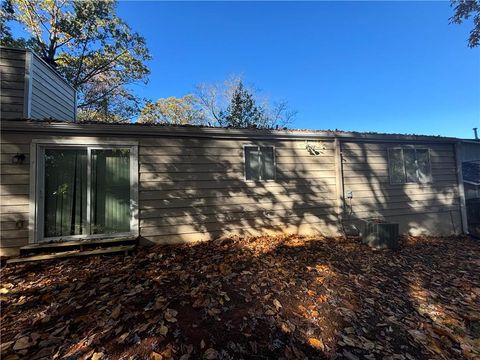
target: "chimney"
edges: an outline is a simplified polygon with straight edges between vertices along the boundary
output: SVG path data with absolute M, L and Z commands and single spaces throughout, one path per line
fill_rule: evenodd
M 479 129 L 475 127 L 476 128 L 473 128 L 475 139 L 475 140 L 479 140 L 477 130 Z

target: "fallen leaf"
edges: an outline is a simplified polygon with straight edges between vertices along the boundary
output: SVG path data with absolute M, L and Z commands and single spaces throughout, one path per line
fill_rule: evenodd
M 280 302 L 276 299 L 275 300 L 274 298 L 273 303 L 277 311 L 281 308 L 282 308 L 282 306 Z
M 325 349 L 323 341 L 321 339 L 313 338 L 309 338 L 308 341 L 309 344 L 314 347 L 323 351 Z
M 163 356 L 160 354 L 156 352 L 152 351 L 150 355 L 151 359 L 154 360 L 163 360 Z
M 213 360 L 217 358 L 218 354 L 216 350 L 212 348 L 210 348 L 206 350 L 203 356 L 204 359 L 209 360 Z
M 30 338 L 27 336 L 26 336 L 19 338 L 15 343 L 12 350 L 16 351 L 26 349 L 33 345 L 30 341 Z
M 176 310 L 172 309 L 167 309 L 164 314 L 165 320 L 166 320 L 173 323 L 177 322 L 176 316 L 178 313 Z
M 91 358 L 91 360 L 99 360 L 103 358 L 104 354 L 103 352 L 97 352 L 93 353 L 93 354 Z
M 121 312 L 121 306 L 119 305 L 112 311 L 111 316 L 113 319 L 117 319 L 119 316 Z
M 168 327 L 163 324 L 162 324 L 159 329 L 159 333 L 164 336 L 168 333 Z

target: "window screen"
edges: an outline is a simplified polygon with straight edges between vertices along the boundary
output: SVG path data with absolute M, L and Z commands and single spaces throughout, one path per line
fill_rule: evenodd
M 405 182 L 405 174 L 403 162 L 403 158 L 402 149 L 389 149 L 389 162 L 390 176 L 390 180 L 392 184 L 400 184 Z
M 421 183 L 427 183 L 432 181 L 431 170 L 429 155 L 429 151 L 426 149 L 417 149 L 416 151 L 417 171 L 418 181 Z
M 432 181 L 429 154 L 428 149 L 412 149 L 414 148 L 402 149 L 388 149 L 389 159 L 389 167 L 390 181 L 392 184 L 413 183 L 427 183 Z
M 275 178 L 275 173 L 274 152 L 274 148 L 272 147 L 261 147 L 261 172 L 260 176 L 262 180 L 274 180 Z
M 260 172 L 259 151 L 258 147 L 249 146 L 245 148 L 245 170 L 246 180 L 260 180 Z
M 268 146 L 244 146 L 245 158 L 245 174 L 246 180 L 275 180 L 275 156 L 274 147 Z
M 407 184 L 409 182 L 416 182 L 417 180 L 417 169 L 416 162 L 415 149 L 403 149 L 403 153 L 405 168 L 406 180 Z

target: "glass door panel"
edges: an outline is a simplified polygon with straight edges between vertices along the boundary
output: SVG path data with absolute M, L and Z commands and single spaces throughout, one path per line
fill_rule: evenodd
M 44 159 L 45 163 L 44 192 L 44 237 L 55 237 L 88 234 L 87 219 L 87 149 L 59 149 L 45 149 L 45 154 Z
M 91 149 L 91 234 L 103 234 L 124 233 L 130 231 L 130 220 L 131 216 L 130 203 L 130 149 Z

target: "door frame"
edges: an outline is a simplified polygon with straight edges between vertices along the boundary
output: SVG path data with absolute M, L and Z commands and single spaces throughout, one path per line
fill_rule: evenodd
M 30 146 L 30 203 L 29 226 L 29 243 L 36 243 L 56 241 L 81 240 L 100 238 L 110 238 L 126 236 L 139 236 L 138 207 L 138 141 L 125 140 L 119 139 L 118 140 L 80 137 L 66 137 L 68 138 L 56 137 L 58 138 L 38 139 L 33 139 Z M 89 155 L 91 148 L 101 149 L 126 148 L 130 149 L 130 207 L 131 215 L 129 232 L 110 234 L 95 234 L 73 235 L 57 237 L 44 238 L 44 215 L 42 195 L 44 180 L 44 153 L 46 148 L 86 148 Z M 90 160 L 88 161 L 87 180 L 90 184 Z M 90 203 L 90 185 L 87 188 L 87 203 Z M 87 219 L 88 225 L 90 228 L 90 215 L 87 209 Z

